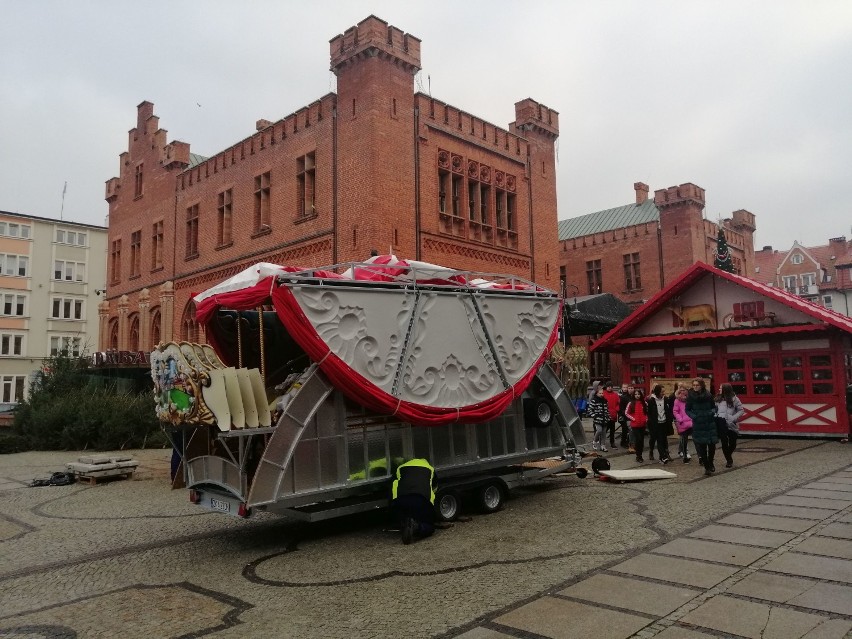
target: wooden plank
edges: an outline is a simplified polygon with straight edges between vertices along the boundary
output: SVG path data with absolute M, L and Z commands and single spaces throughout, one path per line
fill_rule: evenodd
M 599 474 L 604 477 L 620 482 L 635 481 L 640 481 L 672 478 L 678 476 L 674 473 L 658 469 L 636 469 L 634 470 L 601 470 Z

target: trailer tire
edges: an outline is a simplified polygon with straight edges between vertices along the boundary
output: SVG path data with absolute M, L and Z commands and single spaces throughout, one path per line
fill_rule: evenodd
M 435 505 L 436 515 L 439 521 L 449 522 L 454 521 L 459 517 L 461 510 L 461 498 L 458 493 L 451 491 L 446 491 L 438 494 Z
M 480 488 L 477 494 L 478 502 L 481 509 L 486 513 L 490 513 L 498 511 L 503 507 L 507 491 L 504 485 L 495 481 L 486 484 Z
M 525 421 L 528 427 L 537 427 L 542 428 L 550 426 L 553 420 L 555 411 L 553 406 L 547 399 L 541 398 L 529 398 L 524 401 L 524 407 Z
M 576 470 L 576 474 L 577 478 L 582 479 L 586 478 L 588 475 L 588 471 L 585 467 L 581 467 Z

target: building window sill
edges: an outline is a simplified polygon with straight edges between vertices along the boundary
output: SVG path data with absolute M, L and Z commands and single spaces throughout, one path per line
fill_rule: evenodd
M 233 241 L 229 241 L 231 242 L 224 243 L 216 246 L 214 250 L 221 250 L 229 248 L 233 246 Z
M 199 256 L 199 252 L 198 254 L 197 252 L 190 255 L 188 255 L 185 257 L 185 261 L 189 261 L 197 259 Z
M 271 234 L 271 227 L 265 226 L 255 231 L 251 236 L 252 239 L 266 235 Z
M 318 218 L 318 213 L 314 212 L 313 214 L 296 217 L 294 221 L 295 224 L 300 224 Z

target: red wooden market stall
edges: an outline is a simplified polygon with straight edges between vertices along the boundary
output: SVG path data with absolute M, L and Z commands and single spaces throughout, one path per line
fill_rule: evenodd
M 709 379 L 714 393 L 722 382 L 730 382 L 747 410 L 740 424 L 742 433 L 843 437 L 849 432 L 849 416 L 846 405 L 847 388 L 852 382 L 852 319 L 778 289 L 698 262 L 594 344 L 591 351 L 621 352 L 623 359 L 623 382 L 631 382 L 647 391 L 656 380 L 700 377 Z

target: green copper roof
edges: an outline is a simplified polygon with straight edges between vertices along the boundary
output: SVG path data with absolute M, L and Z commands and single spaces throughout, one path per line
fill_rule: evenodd
M 190 162 L 187 168 L 190 169 L 204 162 L 210 158 L 194 153 L 190 153 Z
M 600 211 L 569 219 L 558 221 L 558 235 L 560 241 L 631 226 L 659 220 L 659 211 L 654 203 L 653 199 L 649 199 L 638 205 L 634 203 L 619 207 Z

